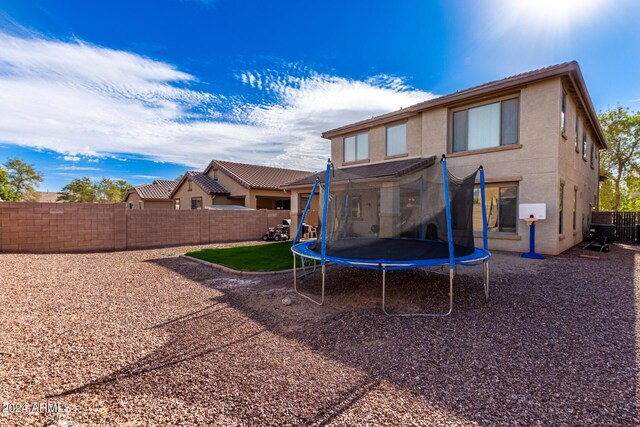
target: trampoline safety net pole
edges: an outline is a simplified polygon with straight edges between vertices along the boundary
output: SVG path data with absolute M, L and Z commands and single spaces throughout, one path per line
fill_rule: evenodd
M 445 198 L 445 210 L 449 252 L 450 270 L 453 270 L 455 266 L 454 257 L 454 245 L 452 229 L 451 218 L 450 198 L 449 191 L 448 180 L 449 182 L 446 163 L 446 158 L 443 154 L 441 161 L 442 165 L 444 198 Z
M 324 196 L 322 225 L 321 234 L 321 265 L 324 267 L 326 263 L 326 246 L 327 224 L 327 215 L 329 198 L 331 171 L 332 164 L 329 158 L 327 165 L 325 177 L 325 183 Z
M 302 231 L 303 224 L 307 214 L 312 202 L 316 190 L 320 180 L 316 177 L 311 193 L 304 210 L 297 229 L 296 233 L 292 242 L 293 245 L 297 242 Z
M 488 224 L 486 208 L 485 182 L 484 170 L 482 166 L 480 166 L 480 189 L 482 209 L 483 233 L 483 249 L 488 250 Z

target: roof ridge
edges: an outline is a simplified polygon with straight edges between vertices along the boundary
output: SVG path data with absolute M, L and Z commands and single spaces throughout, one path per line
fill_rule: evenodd
M 247 163 L 241 162 L 237 162 L 225 160 L 217 160 L 215 159 L 210 162 L 213 163 L 220 163 L 220 162 L 233 164 L 238 165 L 254 167 L 263 168 L 282 170 L 286 171 L 301 172 L 311 172 L 309 171 L 298 169 L 293 169 L 275 166 L 258 165 L 254 164 Z

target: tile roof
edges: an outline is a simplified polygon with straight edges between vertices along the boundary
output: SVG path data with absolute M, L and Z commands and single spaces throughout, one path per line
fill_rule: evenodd
M 329 139 L 335 136 L 395 120 L 415 115 L 424 109 L 460 102 L 475 97 L 523 85 L 532 82 L 563 75 L 568 75 L 578 91 L 593 127 L 598 135 L 602 148 L 607 148 L 607 142 L 598 121 L 597 114 L 588 93 L 579 65 L 576 61 L 570 61 L 514 75 L 429 100 L 395 111 L 323 132 L 322 137 Z
M 192 181 L 209 194 L 222 195 L 230 195 L 229 191 L 225 188 L 217 181 L 213 179 L 209 176 L 203 173 L 195 171 L 190 171 L 185 175 L 191 177 Z
M 179 181 L 172 180 L 156 180 L 151 184 L 146 184 L 138 186 L 128 192 L 134 191 L 138 194 L 141 199 L 146 200 L 170 200 L 170 194 Z
M 313 172 L 299 170 L 262 166 L 218 160 L 213 160 L 205 170 L 204 173 L 208 173 L 210 169 L 216 168 L 227 175 L 246 188 L 279 190 L 285 184 L 294 180 L 304 178 Z
M 341 181 L 361 179 L 369 179 L 387 177 L 398 177 L 430 166 L 434 164 L 437 158 L 434 155 L 429 157 L 423 157 L 398 160 L 362 165 L 339 168 L 335 169 L 331 178 L 332 181 Z M 324 182 L 324 172 L 320 172 L 289 183 L 284 187 L 292 187 L 313 184 L 318 176 L 321 182 Z

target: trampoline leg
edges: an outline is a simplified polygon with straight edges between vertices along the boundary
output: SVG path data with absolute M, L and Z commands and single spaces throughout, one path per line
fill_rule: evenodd
M 325 265 L 321 265 L 322 278 L 322 282 L 321 297 L 320 302 L 298 291 L 297 286 L 296 265 L 295 256 L 294 258 L 294 292 L 306 299 L 318 305 L 323 305 L 324 301 L 325 291 Z M 315 272 L 315 266 L 314 269 Z
M 382 298 L 382 310 L 385 315 L 392 317 L 442 317 L 448 316 L 452 312 L 453 306 L 453 281 L 455 274 L 455 269 L 450 267 L 449 272 L 449 308 L 447 312 L 443 313 L 389 313 L 386 309 L 386 270 L 382 270 L 382 289 L 383 293 Z
M 483 278 L 484 296 L 485 302 L 489 302 L 489 262 L 484 260 L 483 265 Z

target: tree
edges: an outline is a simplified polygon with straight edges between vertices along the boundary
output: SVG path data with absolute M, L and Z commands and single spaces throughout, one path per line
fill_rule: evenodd
M 65 186 L 62 190 L 58 200 L 65 201 L 91 203 L 89 202 L 110 203 L 121 202 L 129 189 L 132 186 L 123 180 L 112 180 L 109 178 L 102 178 L 100 181 L 94 182 L 87 176 L 75 179 Z
M 13 196 L 10 192 L 9 187 L 8 175 L 6 171 L 0 166 L 0 200 L 6 201 L 13 200 Z
M 39 183 L 43 182 L 43 175 L 35 169 L 32 165 L 28 164 L 21 160 L 16 158 L 11 158 L 4 165 L 8 175 L 8 182 L 9 196 L 8 200 L 17 201 L 34 201 L 39 199 L 39 195 L 36 188 Z
M 128 191 L 132 186 L 124 180 L 112 180 L 108 178 L 103 178 L 100 182 L 96 184 L 96 193 L 98 202 L 113 203 L 122 202 Z
M 628 184 L 634 184 L 630 178 L 636 177 L 640 168 L 640 112 L 631 113 L 628 108 L 618 107 L 599 113 L 599 119 L 609 144 L 609 149 L 604 151 L 601 156 L 601 173 L 610 177 L 611 184 L 602 186 L 601 193 L 601 209 L 612 210 L 619 210 L 631 207 L 625 197 L 633 196 L 633 192 L 629 192 Z
M 68 184 L 64 186 L 58 198 L 59 201 L 78 202 L 94 202 L 97 200 L 96 189 L 94 184 L 89 177 L 76 178 Z

